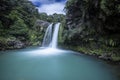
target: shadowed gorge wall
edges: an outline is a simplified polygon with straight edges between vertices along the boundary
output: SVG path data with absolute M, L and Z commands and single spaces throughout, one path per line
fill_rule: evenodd
M 120 39 L 120 2 L 119 0 L 69 0 L 66 2 L 66 6 L 65 9 L 67 14 L 66 15 L 66 25 L 65 29 L 67 30 L 66 34 L 65 44 L 71 46 L 75 49 L 79 51 L 85 52 L 87 54 L 95 55 L 99 55 L 99 57 L 102 57 L 106 59 L 115 60 L 120 60 Z

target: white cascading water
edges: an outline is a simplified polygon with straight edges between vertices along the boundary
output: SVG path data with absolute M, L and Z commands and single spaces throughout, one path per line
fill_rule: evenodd
M 52 38 L 52 29 L 53 23 L 49 25 L 45 33 L 45 35 L 43 40 L 42 47 L 48 47 L 50 45 Z
M 51 46 L 52 48 L 56 48 L 57 47 L 58 35 L 60 23 L 56 23 L 58 24 L 55 24 L 55 27 L 52 39 L 52 43 Z
M 58 24 L 55 24 L 54 28 L 55 26 L 54 31 L 55 32 L 51 32 L 54 30 L 52 30 L 53 24 L 50 24 L 47 29 L 43 40 L 42 47 L 46 47 L 55 48 L 57 47 L 58 35 L 60 23 L 56 23 Z M 53 34 L 52 35 L 52 33 L 53 33 Z

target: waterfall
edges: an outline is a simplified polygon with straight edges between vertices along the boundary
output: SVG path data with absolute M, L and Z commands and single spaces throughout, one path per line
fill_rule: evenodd
M 59 26 L 60 26 L 60 23 L 56 23 L 55 26 L 53 26 L 53 24 L 50 24 L 48 27 L 47 30 L 46 29 L 45 36 L 44 36 L 43 43 L 42 43 L 42 47 L 51 47 L 51 48 L 56 48 L 57 47 L 57 42 L 58 42 L 58 32 L 59 32 Z M 53 27 L 54 27 L 54 30 L 53 30 Z M 54 31 L 54 32 L 53 32 Z
M 50 24 L 47 29 L 45 33 L 45 35 L 43 40 L 42 47 L 46 47 L 50 45 L 52 38 L 52 28 L 53 24 Z
M 57 47 L 58 35 L 60 23 L 56 23 L 58 24 L 55 24 L 55 27 L 52 39 L 52 43 L 51 47 L 54 48 L 56 48 Z

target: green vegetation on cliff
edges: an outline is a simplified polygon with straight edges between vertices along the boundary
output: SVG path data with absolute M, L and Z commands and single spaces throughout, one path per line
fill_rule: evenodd
M 31 29 L 32 31 L 32 28 L 36 19 L 36 18 L 38 14 L 37 10 L 35 8 L 32 4 L 32 3 L 27 0 L 0 0 L 0 49 L 10 48 L 10 49 L 12 48 L 14 44 L 18 43 L 19 45 L 19 43 L 15 41 L 17 41 L 26 43 L 30 40 L 30 37 L 28 36 L 32 36 L 28 33 Z M 2 41 L 4 38 L 4 42 Z M 4 46 L 5 45 L 7 46 Z
M 42 40 L 44 31 L 42 27 L 44 27 L 48 26 L 51 22 L 55 22 L 62 21 L 62 20 L 64 17 L 64 15 L 60 14 L 47 15 L 46 13 L 39 13 L 35 6 L 28 0 L 0 0 L 0 50 L 8 49 L 12 49 L 21 47 L 25 47 L 25 45 L 40 45 Z M 37 24 L 39 25 L 36 25 Z
M 85 53 L 93 55 L 99 55 L 99 57 L 104 57 L 102 58 L 118 61 L 120 60 L 120 24 L 120 1 L 118 0 L 68 0 L 66 3 L 65 10 L 66 8 L 66 25 L 68 25 L 64 28 L 67 29 L 64 31 L 67 31 L 65 37 L 66 35 L 65 44 L 73 47 L 71 48 L 73 49 L 84 52 Z M 79 47 L 76 47 L 77 46 Z

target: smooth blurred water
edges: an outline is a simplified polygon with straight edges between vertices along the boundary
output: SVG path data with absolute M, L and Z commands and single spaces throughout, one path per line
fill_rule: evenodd
M 61 23 L 57 23 L 56 25 L 55 23 L 55 27 L 52 40 L 51 46 L 52 48 L 56 48 L 57 47 L 58 39 L 58 35 L 60 24 Z
M 117 80 L 115 74 L 112 73 L 109 67 L 106 63 L 102 61 L 82 54 L 78 55 L 78 53 L 72 51 L 48 49 L 40 48 L 27 48 L 29 49 L 14 50 L 2 52 L 0 52 L 0 80 Z
M 42 46 L 45 47 L 50 45 L 52 37 L 52 29 L 53 23 L 51 23 L 46 30 L 43 40 Z

